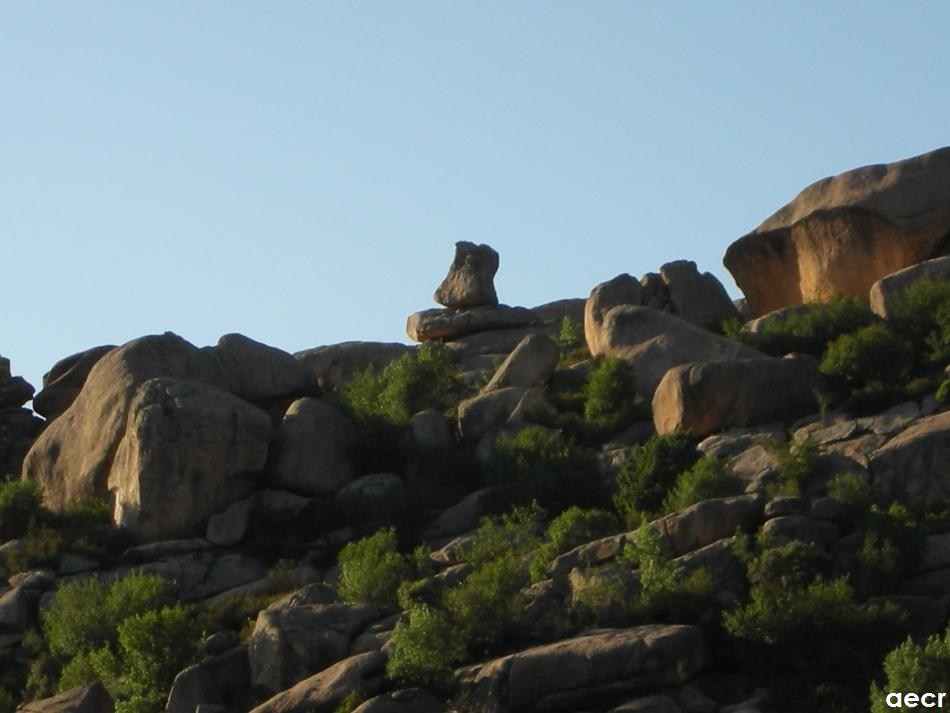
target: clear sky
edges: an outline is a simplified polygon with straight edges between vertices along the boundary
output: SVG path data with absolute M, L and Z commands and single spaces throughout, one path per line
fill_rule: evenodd
M 233 330 L 291 351 L 352 339 L 406 341 L 405 317 L 432 305 L 432 293 L 448 269 L 456 239 L 490 243 L 502 256 L 496 284 L 501 302 L 526 306 L 587 294 L 594 285 L 624 271 L 638 276 L 672 259 L 690 258 L 737 291 L 720 262 L 727 246 L 818 178 L 861 165 L 896 160 L 950 144 L 950 2 L 806 2 L 455 2 L 243 2 L 239 1 L 75 2 L 0 0 L 0 241 L 4 304 L 0 326 L 0 351 L 35 387 L 55 360 L 85 348 L 169 329 L 202 346 Z

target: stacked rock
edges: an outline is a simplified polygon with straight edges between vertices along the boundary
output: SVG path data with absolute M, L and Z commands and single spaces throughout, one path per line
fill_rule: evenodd
M 34 389 L 26 380 L 19 376 L 11 376 L 10 360 L 0 356 L 0 480 L 19 473 L 23 457 L 42 428 L 43 421 L 35 417 L 29 409 L 22 406 L 33 397 Z
M 429 309 L 410 315 L 407 322 L 407 333 L 415 341 L 448 340 L 467 335 L 486 331 L 524 327 L 536 322 L 538 317 L 529 309 L 499 304 L 493 281 L 499 265 L 499 254 L 488 245 L 461 241 L 456 244 L 455 256 L 447 275 L 433 296 L 444 308 Z

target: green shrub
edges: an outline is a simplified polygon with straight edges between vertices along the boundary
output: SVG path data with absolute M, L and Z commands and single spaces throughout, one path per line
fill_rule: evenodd
M 663 501 L 662 510 L 665 514 L 708 499 L 724 497 L 741 494 L 745 488 L 743 482 L 729 471 L 724 461 L 710 456 L 703 456 L 688 469 L 679 475 L 673 488 Z
M 778 482 L 776 486 L 771 488 L 772 494 L 795 496 L 801 496 L 820 474 L 820 464 L 818 447 L 809 440 L 787 442 L 775 441 L 766 442 L 765 446 L 776 458 L 776 467 L 778 474 Z
M 63 539 L 57 531 L 33 520 L 25 538 L 25 546 L 22 550 L 12 549 L 5 553 L 5 560 L 7 568 L 10 572 L 21 572 L 39 568 L 55 568 L 59 560 L 64 544 Z
M 638 569 L 640 577 L 640 596 L 645 602 L 649 602 L 662 593 L 673 589 L 678 579 L 677 571 L 671 559 L 664 553 L 658 536 L 648 527 L 642 527 L 635 534 L 632 541 L 625 545 L 621 561 L 634 566 Z
M 412 608 L 395 626 L 391 639 L 391 652 L 387 666 L 387 675 L 391 680 L 405 684 L 427 686 L 437 686 L 448 679 L 454 666 L 465 660 L 465 645 L 460 631 L 451 620 L 446 612 L 437 608 L 424 605 Z
M 351 713 L 359 707 L 366 700 L 365 697 L 356 692 L 351 692 L 342 699 L 334 711 L 334 713 Z
M 774 321 L 765 325 L 762 331 L 755 335 L 744 333 L 740 336 L 744 341 L 773 356 L 780 356 L 792 352 L 802 352 L 820 356 L 831 341 L 844 334 L 851 333 L 874 322 L 877 318 L 853 296 L 837 296 L 827 304 L 813 303 L 798 314 L 791 314 L 781 321 Z
M 578 446 L 560 432 L 537 426 L 528 426 L 514 433 L 504 433 L 499 436 L 487 467 L 488 480 L 494 487 L 492 502 L 496 511 L 505 510 L 514 505 L 526 505 L 536 500 L 545 510 L 556 513 L 572 505 L 595 506 L 602 504 L 606 496 L 601 476 L 592 455 Z
M 665 498 L 676 482 L 677 476 L 693 466 L 700 456 L 693 445 L 691 437 L 687 432 L 675 432 L 661 436 L 654 436 L 645 443 L 632 448 L 620 469 L 617 478 L 618 491 L 614 498 L 614 505 L 630 526 L 638 525 L 641 516 L 659 511 Z
M 896 332 L 907 341 L 918 357 L 918 366 L 934 365 L 940 367 L 944 366 L 950 359 L 950 280 L 936 281 L 922 281 L 911 285 L 890 311 L 889 320 Z
M 439 342 L 424 342 L 415 353 L 407 353 L 391 362 L 378 374 L 370 368 L 355 378 L 346 389 L 345 401 L 356 416 L 380 417 L 396 425 L 405 425 L 414 414 L 427 408 L 445 410 L 457 402 L 460 391 L 460 383 L 457 376 L 455 359 L 450 350 Z
M 548 541 L 540 547 L 532 558 L 530 569 L 531 579 L 536 582 L 545 578 L 548 565 L 553 558 L 579 545 L 620 530 L 620 523 L 616 516 L 606 511 L 598 509 L 583 509 L 573 505 L 550 522 L 546 532 Z
M 852 333 L 842 335 L 829 344 L 822 358 L 819 369 L 822 374 L 829 378 L 833 387 L 857 390 L 875 385 L 886 388 L 904 384 L 910 374 L 914 357 L 913 349 L 888 325 L 878 322 L 864 327 Z
M 621 411 L 629 403 L 633 401 L 633 380 L 631 367 L 623 358 L 609 356 L 598 360 L 589 375 L 584 388 L 584 414 L 587 419 L 602 418 Z
M 518 557 L 536 548 L 540 543 L 538 534 L 544 512 L 535 502 L 526 507 L 515 507 L 511 511 L 500 516 L 482 518 L 480 525 L 473 538 L 461 549 L 460 557 L 477 568 L 500 558 L 511 555 Z
M 828 486 L 828 495 L 838 501 L 838 505 L 842 519 L 851 523 L 863 518 L 870 508 L 873 502 L 873 497 L 870 485 L 867 480 L 854 473 L 842 473 L 833 477 Z
M 37 516 L 40 510 L 40 496 L 36 482 L 31 480 L 0 482 L 0 541 L 5 541 L 21 537 L 26 534 L 30 524 Z
M 872 614 L 863 610 L 854 599 L 852 589 L 843 579 L 828 581 L 818 578 L 803 590 L 774 591 L 757 586 L 753 588 L 749 604 L 724 614 L 724 629 L 732 637 L 739 662 L 768 686 L 770 709 L 780 711 L 829 710 L 857 713 L 863 709 L 861 703 L 885 653 L 899 636 L 893 610 Z
M 586 359 L 590 356 L 586 343 L 583 324 L 566 316 L 562 319 L 558 335 L 554 338 L 560 353 L 560 366 L 566 366 Z
M 401 581 L 409 575 L 409 567 L 405 557 L 399 553 L 397 537 L 394 528 L 380 529 L 373 535 L 347 544 L 339 553 L 340 578 L 337 590 L 343 600 L 352 603 L 367 603 L 379 607 L 395 606 L 397 602 L 397 592 Z
M 459 585 L 445 592 L 444 601 L 449 617 L 457 628 L 471 655 L 477 657 L 490 653 L 501 643 L 514 625 L 517 608 L 516 595 L 527 580 L 527 575 L 514 556 L 506 555 L 479 567 Z
M 872 684 L 870 697 L 871 713 L 884 713 L 895 709 L 888 707 L 884 698 L 888 692 L 916 693 L 921 694 L 929 692 L 950 692 L 950 628 L 942 637 L 938 635 L 931 636 L 924 645 L 916 644 L 909 638 L 886 656 L 883 666 L 886 679 L 883 688 L 876 684 Z
M 130 696 L 138 696 L 162 704 L 175 675 L 194 661 L 200 632 L 190 614 L 182 604 L 152 610 L 125 619 L 117 626 L 123 685 L 128 689 Z
M 748 577 L 753 586 L 766 596 L 776 596 L 806 589 L 817 580 L 827 578 L 832 573 L 832 563 L 826 552 L 815 544 L 799 541 L 793 541 L 779 547 L 767 548 L 757 555 L 747 561 Z

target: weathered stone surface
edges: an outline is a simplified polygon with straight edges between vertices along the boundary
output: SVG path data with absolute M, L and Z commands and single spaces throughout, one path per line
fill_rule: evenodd
M 680 573 L 686 576 L 704 568 L 711 578 L 716 598 L 725 604 L 737 601 L 747 585 L 746 567 L 734 552 L 736 537 L 727 537 L 674 559 L 674 563 Z
M 250 686 L 250 673 L 246 646 L 241 645 L 222 652 L 182 671 L 174 679 L 164 713 L 194 713 L 201 706 L 221 706 L 223 710 L 243 710 Z
M 723 260 L 748 300 L 757 316 L 791 304 L 827 300 L 836 293 L 854 294 L 864 301 L 872 284 L 885 275 L 941 254 L 945 247 L 942 242 L 950 224 L 950 148 L 945 148 L 898 162 L 859 168 L 813 183 L 751 233 L 731 244 Z
M 383 684 L 386 656 L 378 652 L 370 652 L 345 659 L 321 672 L 302 681 L 291 688 L 276 695 L 253 709 L 250 713 L 332 713 L 346 695 L 354 691 L 363 696 L 372 696 L 380 690 Z
M 593 338 L 599 349 L 599 353 L 621 357 L 631 364 L 636 392 L 647 399 L 652 399 L 655 389 L 668 370 L 676 366 L 692 362 L 763 358 L 763 354 L 734 340 L 714 334 L 675 316 L 646 307 L 630 306 L 618 306 L 607 312 L 599 331 Z M 589 332 L 588 341 L 590 346 L 592 336 Z
M 228 334 L 221 337 L 215 347 L 203 350 L 211 353 L 216 361 L 223 381 L 222 388 L 243 399 L 254 400 L 301 395 L 309 391 L 307 370 L 290 354 L 277 348 L 258 342 L 240 334 Z
M 273 448 L 273 456 L 268 467 L 268 482 L 273 486 L 308 495 L 333 494 L 351 480 L 354 474 L 350 451 L 355 434 L 352 424 L 340 411 L 320 399 L 305 397 L 294 402 L 286 412 Z
M 595 357 L 605 353 L 606 344 L 604 340 L 603 323 L 608 312 L 615 307 L 623 305 L 640 305 L 642 300 L 642 288 L 640 282 L 630 275 L 625 273 L 598 285 L 591 292 L 585 304 L 584 321 L 585 336 L 590 353 Z
M 442 713 L 446 710 L 440 701 L 427 691 L 420 689 L 404 689 L 374 697 L 354 709 L 353 713 Z
M 532 335 L 524 338 L 499 367 L 492 378 L 482 390 L 482 394 L 508 387 L 532 387 L 544 381 L 554 371 L 560 357 L 557 345 L 548 337 L 541 335 Z
M 693 363 L 672 368 L 663 376 L 653 396 L 653 417 L 657 433 L 664 434 L 679 430 L 690 430 L 694 435 L 703 436 L 733 427 L 746 427 L 783 420 L 789 421 L 818 409 L 815 394 L 818 384 L 817 364 L 813 358 L 803 356 L 794 358 L 767 358 Z
M 459 694 L 455 707 L 474 713 L 502 713 L 506 711 L 559 711 L 576 710 L 578 705 L 606 692 L 616 696 L 684 682 L 710 663 L 710 657 L 701 630 L 692 626 L 650 625 L 628 629 L 603 630 L 584 636 L 526 650 L 465 669 L 457 674 Z
M 697 449 L 705 455 L 720 458 L 738 455 L 752 446 L 759 440 L 766 439 L 774 439 L 783 440 L 785 435 L 783 425 L 777 423 L 749 428 L 731 429 L 722 433 L 711 435 L 704 439 L 697 445 Z
M 929 260 L 903 269 L 881 278 L 871 286 L 869 296 L 871 310 L 883 318 L 888 318 L 899 300 L 912 285 L 918 282 L 933 282 L 950 280 L 950 256 L 946 256 Z
M 15 632 L 22 632 L 29 628 L 35 622 L 38 593 L 30 588 L 23 586 L 15 586 L 0 596 L 0 633 Z
M 946 507 L 950 500 L 950 469 L 946 468 L 950 460 L 950 412 L 944 412 L 917 420 L 905 431 L 891 440 L 872 457 L 870 463 L 874 488 L 885 497 L 896 500 L 916 510 Z
M 666 696 L 657 694 L 632 700 L 610 709 L 607 713 L 681 713 L 682 710 L 673 700 Z
M 179 586 L 181 599 L 187 601 L 195 601 L 208 598 L 234 588 L 260 580 L 267 576 L 267 567 L 257 560 L 238 553 L 216 555 L 210 552 L 201 552 L 170 557 L 162 560 L 139 565 L 129 569 L 116 570 L 109 573 L 109 577 L 116 578 L 126 575 L 130 571 L 157 575 L 176 582 Z
M 395 473 L 376 473 L 357 478 L 345 486 L 337 493 L 335 500 L 343 511 L 363 520 L 370 521 L 388 516 L 394 516 L 405 509 L 407 494 L 406 483 Z
M 7 358 L 0 356 L 0 408 L 19 408 L 33 397 L 34 387 L 21 377 L 11 375 L 10 362 Z
M 264 467 L 271 430 L 270 420 L 266 413 L 219 389 L 200 383 L 171 378 L 155 378 L 142 383 L 129 405 L 126 431 L 115 453 L 107 484 L 113 500 L 113 520 L 140 540 L 153 540 L 190 535 L 212 515 L 250 491 L 257 473 Z
M 10 407 L 0 409 L 0 431 L 3 435 L 0 439 L 0 474 L 8 474 L 15 475 L 21 472 L 23 460 L 36 438 L 42 431 L 45 425 L 45 421 L 35 416 L 28 408 Z
M 497 304 L 498 300 L 493 281 L 499 266 L 499 254 L 486 244 L 477 245 L 466 241 L 458 241 L 455 246 L 455 257 L 447 275 L 435 293 L 434 298 L 436 302 L 452 309 L 462 309 Z
M 337 344 L 321 346 L 298 352 L 293 355 L 302 365 L 309 376 L 309 381 L 326 388 L 342 388 L 356 376 L 369 368 L 379 372 L 392 361 L 407 353 L 412 353 L 415 348 L 404 344 L 375 342 L 351 341 Z
M 158 399 L 159 389 L 154 385 L 147 390 L 151 396 L 174 410 L 187 406 L 193 417 L 200 413 L 198 393 L 210 394 L 207 387 L 233 391 L 249 398 L 277 397 L 296 380 L 285 354 L 237 335 L 225 336 L 217 347 L 199 349 L 172 333 L 142 337 L 108 352 L 93 365 L 80 392 L 68 409 L 50 424 L 33 445 L 24 462 L 23 473 L 39 482 L 48 506 L 57 511 L 83 498 L 109 499 L 110 482 L 132 483 L 136 477 L 115 463 L 122 441 L 136 429 L 149 423 L 173 429 L 176 416 L 162 419 L 158 413 L 139 413 L 137 426 L 130 416 L 133 402 L 143 408 L 142 398 L 137 395 L 143 384 L 151 379 L 166 377 L 205 385 L 189 387 L 193 395 L 176 406 L 176 398 L 170 394 Z M 245 415 L 229 428 L 258 431 L 259 417 L 250 417 L 249 405 L 228 404 L 222 396 L 209 397 L 220 415 L 229 410 Z M 236 463 L 242 455 L 258 457 L 259 447 L 249 449 L 243 445 L 222 459 L 225 466 L 238 465 L 243 469 L 246 463 Z M 171 454 L 180 447 L 169 441 L 166 456 L 184 466 L 189 462 L 189 453 Z M 226 436 L 229 426 L 221 422 L 212 434 L 205 425 L 202 437 Z M 182 448 L 196 449 L 197 433 L 183 433 Z M 201 454 L 201 462 L 209 462 L 213 454 Z M 129 443 L 123 449 L 128 454 L 137 450 Z M 160 437 L 158 432 L 139 435 Z
M 490 489 L 485 488 L 467 495 L 463 499 L 440 514 L 427 526 L 423 533 L 424 539 L 431 540 L 454 536 L 476 529 L 481 518 L 485 513 L 485 501 Z
M 756 444 L 743 451 L 732 460 L 730 466 L 732 474 L 747 483 L 746 493 L 763 491 L 778 475 L 778 460 L 775 454 L 760 444 Z
M 661 544 L 669 555 L 676 557 L 696 550 L 735 534 L 737 530 L 751 531 L 761 522 L 765 498 L 757 495 L 743 495 L 735 497 L 706 500 L 670 514 L 647 525 L 659 536 Z
M 567 298 L 532 307 L 531 310 L 545 326 L 551 327 L 555 333 L 559 332 L 564 319 L 567 318 L 579 325 L 583 325 L 586 300 L 585 298 Z
M 114 349 L 116 345 L 102 345 L 74 354 L 58 361 L 43 377 L 43 389 L 33 397 L 33 409 L 50 421 L 70 406 L 82 388 L 91 369 L 103 356 Z
M 926 542 L 923 566 L 925 570 L 934 570 L 946 567 L 950 567 L 950 532 L 940 534 L 927 536 Z
M 230 504 L 224 511 L 213 516 L 208 521 L 206 533 L 206 539 L 214 545 L 225 547 L 233 546 L 242 540 L 247 532 L 253 507 L 253 502 L 250 498 Z
M 50 698 L 30 702 L 17 709 L 21 713 L 114 713 L 114 705 L 112 699 L 104 687 L 99 682 L 88 685 L 74 688 Z
M 438 411 L 434 409 L 427 409 L 414 415 L 410 421 L 410 430 L 414 446 L 420 451 L 428 453 L 435 453 L 448 450 L 452 444 L 452 435 L 445 417 Z
M 808 542 L 822 546 L 827 546 L 834 542 L 838 536 L 837 528 L 833 523 L 826 521 L 816 521 L 802 515 L 792 514 L 769 519 L 762 527 L 762 537 L 773 546 L 782 546 L 794 540 Z
M 794 304 L 771 311 L 759 317 L 752 319 L 744 324 L 741 331 L 746 333 L 755 334 L 763 334 L 783 323 L 790 318 L 806 314 L 819 308 L 818 303 L 808 302 L 810 303 Z
M 289 606 L 278 604 L 267 608 L 259 613 L 248 647 L 252 684 L 274 693 L 284 690 L 307 677 L 347 657 L 352 638 L 370 622 L 378 618 L 379 614 L 375 608 L 364 605 L 328 604 Z
M 476 396 L 461 402 L 459 406 L 458 419 L 458 427 L 460 435 L 466 440 L 476 440 L 492 429 L 504 424 L 526 393 L 526 389 L 519 387 L 507 387 Z
M 411 314 L 407 320 L 407 335 L 417 342 L 447 339 L 454 339 L 476 333 L 495 330 L 502 330 L 533 325 L 537 322 L 537 318 L 529 309 L 498 304 L 459 311 L 447 309 L 430 309 Z
M 723 286 L 715 276 L 708 272 L 700 274 L 694 261 L 687 260 L 677 260 L 660 266 L 660 275 L 665 284 L 676 315 L 690 322 L 708 328 L 716 327 L 725 320 L 738 318 L 739 314 Z

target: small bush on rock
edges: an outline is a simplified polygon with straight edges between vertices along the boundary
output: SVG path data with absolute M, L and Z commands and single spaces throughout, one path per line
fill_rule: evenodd
M 944 367 L 950 359 L 950 280 L 942 281 L 921 281 L 910 286 L 894 307 L 889 316 L 889 320 L 898 334 L 909 343 L 916 355 L 918 368 L 930 366 Z
M 886 324 L 878 322 L 864 327 L 854 332 L 840 336 L 828 345 L 820 364 L 820 372 L 829 378 L 833 387 L 856 390 L 872 387 L 887 388 L 905 384 L 913 366 L 914 353 L 910 346 Z
M 537 426 L 528 426 L 513 434 L 504 433 L 499 436 L 487 468 L 488 481 L 493 485 L 492 504 L 496 511 L 506 510 L 514 505 L 526 505 L 535 500 L 545 509 L 553 513 L 559 512 L 572 505 L 595 506 L 602 504 L 606 497 L 602 480 L 593 456 L 560 432 Z
M 617 476 L 618 491 L 614 498 L 614 506 L 630 526 L 638 525 L 642 516 L 658 512 L 669 492 L 676 483 L 677 476 L 693 466 L 700 457 L 687 432 L 675 432 L 661 436 L 654 436 L 645 443 L 631 449 Z
M 26 534 L 31 521 L 36 518 L 40 510 L 40 497 L 36 482 L 32 480 L 25 480 L 19 481 L 13 480 L 0 483 L 0 541 L 5 541 L 21 537 Z
M 915 693 L 919 695 L 931 692 L 950 692 L 950 628 L 942 637 L 938 635 L 932 636 L 922 645 L 915 643 L 909 638 L 886 656 L 883 666 L 886 679 L 883 688 L 876 683 L 872 684 L 870 699 L 871 713 L 885 713 L 895 709 L 887 705 L 885 698 L 888 692 Z
M 461 633 L 451 620 L 446 612 L 437 608 L 424 605 L 412 608 L 395 626 L 391 639 L 391 653 L 387 666 L 387 675 L 391 680 L 406 684 L 429 686 L 437 686 L 448 679 L 454 666 L 465 660 L 465 646 Z
M 374 535 L 347 544 L 339 553 L 340 578 L 337 590 L 343 600 L 352 603 L 362 602 L 379 607 L 395 606 L 397 602 L 397 594 L 400 583 L 409 576 L 409 566 L 407 560 L 398 550 L 398 542 L 394 528 L 378 530 Z
M 565 316 L 561 323 L 558 335 L 554 338 L 560 353 L 560 366 L 568 366 L 590 357 L 586 344 L 583 325 L 577 321 Z
M 877 318 L 853 296 L 837 296 L 827 304 L 811 303 L 803 313 L 789 315 L 784 321 L 768 323 L 760 334 L 741 334 L 743 341 L 773 356 L 782 356 L 791 352 L 800 352 L 821 356 L 828 344 L 841 335 L 851 333 L 874 322 Z
M 688 469 L 679 475 L 673 488 L 664 500 L 662 507 L 664 513 L 673 512 L 704 500 L 742 494 L 744 487 L 743 482 L 729 471 L 724 461 L 710 456 L 703 456 Z
M 550 522 L 546 532 L 548 541 L 538 549 L 532 558 L 530 569 L 532 581 L 538 581 L 545 578 L 548 565 L 553 558 L 579 545 L 620 530 L 620 523 L 616 516 L 609 512 L 597 509 L 583 509 L 573 505 Z
M 603 418 L 619 412 L 633 399 L 633 384 L 631 366 L 622 358 L 608 356 L 597 361 L 588 378 L 584 388 L 584 414 L 587 419 Z

